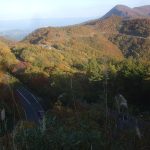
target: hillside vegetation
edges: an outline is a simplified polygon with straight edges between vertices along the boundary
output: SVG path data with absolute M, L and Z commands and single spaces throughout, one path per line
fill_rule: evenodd
M 142 92 L 138 94 L 138 99 L 136 95 L 131 89 L 132 87 L 128 87 L 125 81 L 129 79 L 130 74 L 135 74 L 135 79 L 139 87 L 141 86 L 143 87 L 149 75 L 149 39 L 144 37 L 144 33 L 148 28 L 149 19 L 144 19 L 146 23 L 142 25 L 143 19 L 123 20 L 119 17 L 113 15 L 112 17 L 105 19 L 88 22 L 81 25 L 57 28 L 48 27 L 39 29 L 32 33 L 28 36 L 18 45 L 12 49 L 12 52 L 21 60 L 28 63 L 29 68 L 25 69 L 25 74 L 21 74 L 22 81 L 28 84 L 41 94 L 50 96 L 52 99 L 56 99 L 62 93 L 67 93 L 64 91 L 69 91 L 70 83 L 66 83 L 66 81 L 73 77 L 76 87 L 76 92 L 80 99 L 85 99 L 92 102 L 90 93 L 88 97 L 86 96 L 88 89 L 83 89 L 78 87 L 84 87 L 84 85 L 88 84 L 88 80 L 99 81 L 104 81 L 105 75 L 105 65 L 107 64 L 110 71 L 110 79 L 111 85 L 115 84 L 115 88 L 110 87 L 111 95 L 121 90 L 124 94 L 124 91 L 129 97 L 129 99 L 135 101 L 135 97 L 137 98 L 137 102 L 139 101 L 142 94 Z M 46 90 L 41 92 L 37 87 L 38 83 L 36 81 L 40 79 L 39 85 L 43 85 Z M 134 34 L 129 32 L 131 27 L 135 25 L 140 27 L 135 28 Z M 48 86 L 48 80 L 53 86 L 53 80 L 56 85 L 53 87 Z M 60 85 L 61 83 L 63 87 L 65 83 L 66 85 L 66 89 L 62 90 Z M 58 93 L 52 89 L 59 88 Z M 126 72 L 124 72 L 123 69 L 130 69 Z M 34 77 L 30 79 L 30 73 Z M 84 83 L 81 82 L 82 77 L 84 79 Z M 98 98 L 95 93 L 95 100 Z M 137 68 L 134 68 L 135 64 L 137 64 Z M 129 88 L 132 92 L 128 91 Z M 82 91 L 81 94 L 78 90 Z M 141 32 L 141 28 L 143 29 Z M 80 97 L 82 94 L 82 98 Z
M 106 39 L 100 34 L 91 28 L 84 26 L 72 26 L 74 27 L 56 28 L 46 28 L 40 29 L 36 31 L 27 37 L 23 42 L 27 42 L 31 44 L 36 44 L 42 47 L 48 48 L 49 49 L 53 48 L 60 51 L 65 52 L 72 54 L 74 58 L 81 56 L 82 56 L 82 58 L 90 57 L 94 56 L 99 57 L 103 55 L 106 55 L 112 57 L 120 58 L 123 56 L 122 55 L 119 49 L 114 45 Z
M 100 20 L 92 21 L 85 24 L 87 26 L 95 29 L 96 31 L 101 33 L 102 34 L 119 48 L 123 54 L 126 58 L 131 57 L 137 58 L 141 60 L 146 61 L 148 62 L 149 58 L 149 46 L 150 42 L 149 35 L 150 19 L 147 18 L 143 19 L 142 18 L 125 20 L 124 19 L 117 16 L 113 16 L 108 18 Z
M 11 69 L 11 67 L 17 63 L 17 59 L 16 59 L 14 54 L 12 54 L 10 49 L 8 45 L 3 42 L 0 41 L 0 63 L 1 67 L 4 67 L 4 69 Z
M 117 34 L 119 35 L 114 35 L 110 37 L 109 36 L 109 40 L 113 42 L 115 44 L 121 49 L 123 54 L 124 54 L 125 57 L 129 57 L 132 56 L 132 57 L 141 59 L 146 60 L 148 61 L 149 60 L 150 44 L 150 39 L 138 38 L 134 37 L 130 37 L 127 35 L 121 35 Z M 145 59 L 144 58 L 145 55 Z
M 88 22 L 85 23 L 86 26 L 91 26 L 89 27 L 94 28 L 99 32 L 105 34 L 110 33 L 108 34 L 112 33 L 110 34 L 114 33 L 112 34 L 116 33 L 115 34 L 119 33 L 120 23 L 121 25 L 122 19 L 122 18 L 118 16 L 112 16 L 110 17 L 106 18 L 108 19 L 100 19 Z
M 32 33 L 23 40 L 17 43 L 5 41 L 1 40 L 0 45 L 0 111 L 6 109 L 6 121 L 0 120 L 0 146 L 22 150 L 47 150 L 51 149 L 58 150 L 81 150 L 90 149 L 97 150 L 101 149 L 120 150 L 136 150 L 149 147 L 149 127 L 150 83 L 150 44 L 149 33 L 145 32 L 149 30 L 149 19 L 123 20 L 119 17 L 113 16 L 110 18 L 88 22 L 80 25 L 56 28 L 52 27 L 44 28 L 39 29 Z M 37 125 L 33 122 L 23 119 L 26 117 L 23 106 L 20 105 L 19 99 L 16 95 L 16 87 L 21 86 L 28 89 L 37 96 L 39 101 L 46 112 L 44 117 L 41 121 L 40 125 Z M 124 114 L 118 112 L 118 108 L 116 102 L 116 95 L 121 94 L 127 99 L 128 107 L 126 119 L 122 119 Z M 138 128 L 142 134 L 139 136 Z M 140 121 L 140 126 L 136 123 Z M 134 30 L 131 29 L 135 26 Z M 7 126 L 9 123 L 10 127 Z
M 145 37 L 145 38 L 150 36 L 150 19 L 134 19 L 132 20 L 123 21 L 122 23 L 122 26 L 120 30 L 121 33 L 135 36 Z
M 110 36 L 109 35 L 109 40 L 111 41 L 119 47 L 122 51 L 125 57 L 130 57 L 130 56 L 147 61 L 149 61 L 149 57 L 150 49 L 149 50 L 150 42 L 149 33 L 150 27 L 149 29 L 150 24 L 150 20 L 148 19 L 137 19 L 133 20 L 123 21 L 120 29 L 119 30 L 119 34 L 114 35 Z

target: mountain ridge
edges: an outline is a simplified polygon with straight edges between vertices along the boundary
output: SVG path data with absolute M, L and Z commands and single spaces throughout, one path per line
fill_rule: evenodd
M 122 5 L 117 5 L 111 10 L 107 13 L 108 17 L 94 20 L 90 21 L 80 24 L 71 26 L 63 27 L 51 27 L 41 28 L 36 30 L 27 36 L 22 42 L 26 43 L 40 46 L 44 48 L 52 49 L 57 50 L 63 52 L 71 52 L 71 50 L 78 52 L 75 55 L 79 52 L 83 52 L 83 49 L 85 54 L 89 56 L 92 54 L 91 51 L 96 52 L 98 49 L 99 53 L 97 56 L 100 57 L 105 54 L 108 56 L 113 56 L 118 55 L 119 57 L 123 54 L 124 57 L 134 56 L 136 57 L 138 53 L 140 56 L 147 51 L 149 51 L 149 47 L 150 39 L 149 41 L 150 33 L 150 17 L 141 17 L 144 12 L 144 8 L 147 8 L 144 14 L 148 14 L 150 6 L 144 6 L 132 8 Z M 110 15 L 109 13 L 115 8 L 123 16 L 115 15 L 116 14 Z M 139 16 L 138 12 L 139 8 L 142 10 Z M 123 14 L 123 10 L 128 17 Z M 141 47 L 134 46 L 136 45 L 141 45 Z M 137 11 L 133 11 L 134 8 Z M 123 46 L 122 44 L 127 45 Z M 143 51 L 140 49 L 144 49 Z
M 103 19 L 109 17 L 113 15 L 119 16 L 125 18 L 132 18 L 145 17 L 149 17 L 150 15 L 150 5 L 146 5 L 138 7 L 131 8 L 125 5 L 117 5 L 114 7 L 101 18 Z

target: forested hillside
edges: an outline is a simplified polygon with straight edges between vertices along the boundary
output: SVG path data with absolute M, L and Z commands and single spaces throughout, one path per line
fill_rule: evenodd
M 125 20 L 124 19 L 117 16 L 113 16 L 105 19 L 93 21 L 84 24 L 87 26 L 95 29 L 96 31 L 101 33 L 102 34 L 113 43 L 120 49 L 122 53 L 126 58 L 131 57 L 137 58 L 143 61 L 147 61 L 148 64 L 149 58 L 149 46 L 150 42 L 149 35 L 149 31 L 150 19 L 147 18 L 143 19 L 142 18 Z
M 6 112 L 5 117 L 1 117 L 0 136 L 0 143 L 9 149 L 13 148 L 19 150 L 47 150 L 51 149 L 58 150 L 62 149 L 67 150 L 82 150 L 89 149 L 97 150 L 102 149 L 121 150 L 136 150 L 149 147 L 149 128 L 150 82 L 150 54 L 149 23 L 149 19 L 143 19 L 123 20 L 119 17 L 113 16 L 109 18 L 87 22 L 80 25 L 56 28 L 52 27 L 44 28 L 39 29 L 27 36 L 23 41 L 17 42 L 8 41 L 2 38 L 0 44 L 0 110 L 2 115 Z M 26 111 L 25 105 L 21 105 L 22 101 L 28 103 L 30 107 L 29 110 L 35 110 L 34 106 L 36 102 L 44 109 L 45 113 L 38 123 L 27 118 L 32 113 Z M 124 97 L 126 103 L 126 110 L 119 112 L 116 101 L 117 97 Z M 29 97 L 35 100 L 34 105 L 33 102 L 29 101 Z
M 150 19 L 132 19 L 134 20 L 130 20 L 124 21 L 122 22 L 122 26 L 120 30 L 120 34 L 121 33 L 129 35 L 144 37 L 146 38 L 150 36 Z

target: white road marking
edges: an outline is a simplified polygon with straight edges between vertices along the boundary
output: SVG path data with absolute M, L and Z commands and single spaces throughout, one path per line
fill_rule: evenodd
M 27 88 L 22 87 L 22 90 L 24 90 L 32 96 L 32 97 L 36 102 L 42 111 L 44 112 L 42 107 L 38 100 L 37 99 L 31 92 L 26 89 Z
M 30 92 L 30 94 L 36 102 L 37 103 L 40 105 L 38 101 L 34 95 L 29 91 L 23 87 L 24 91 L 25 89 L 29 94 Z
M 24 99 L 30 106 L 31 104 L 25 96 L 18 90 L 17 91 Z

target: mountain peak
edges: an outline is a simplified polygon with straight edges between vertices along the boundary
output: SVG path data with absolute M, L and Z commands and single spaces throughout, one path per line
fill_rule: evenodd
M 126 8 L 130 8 L 128 6 L 119 4 L 117 5 L 113 8 L 119 9 Z
M 114 15 L 119 16 L 125 18 L 135 18 L 142 17 L 146 17 L 150 16 L 150 5 L 143 6 L 139 7 L 131 8 L 125 5 L 124 5 L 118 4 L 120 5 L 117 5 L 111 9 L 108 13 L 107 13 L 101 18 L 107 18 Z

